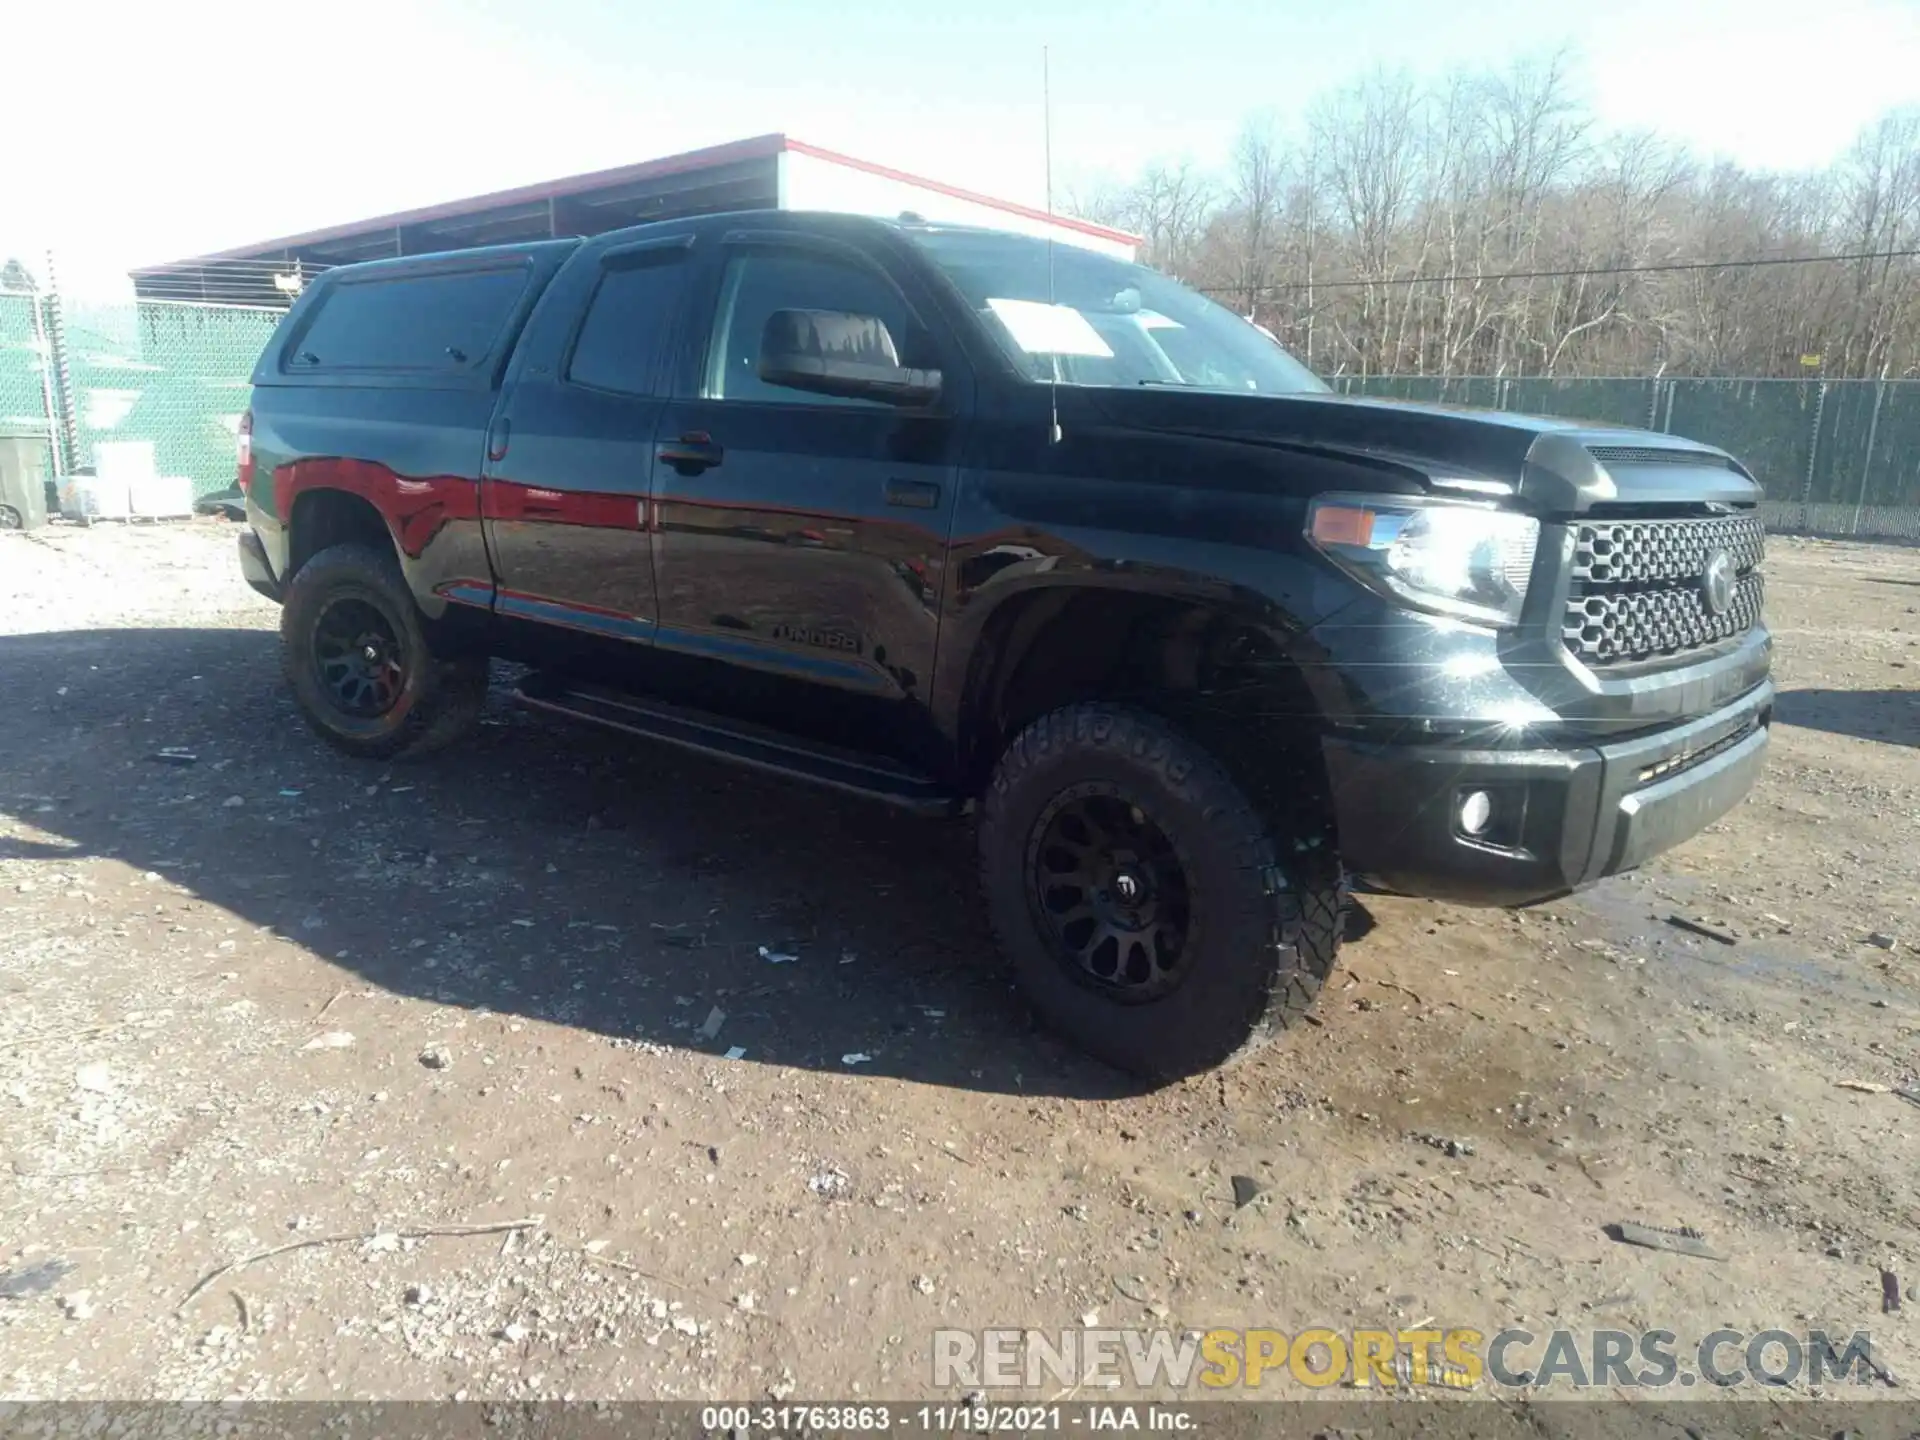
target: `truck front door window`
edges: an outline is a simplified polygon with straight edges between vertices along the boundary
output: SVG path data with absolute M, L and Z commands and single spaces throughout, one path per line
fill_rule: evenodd
M 802 250 L 741 253 L 730 261 L 722 284 L 709 351 L 703 394 L 708 398 L 792 405 L 875 407 L 879 402 L 806 393 L 764 382 L 758 372 L 759 351 L 766 322 L 775 311 L 786 309 L 830 310 L 879 317 L 897 340 L 909 333 L 909 318 L 900 297 L 881 276 L 858 266 Z

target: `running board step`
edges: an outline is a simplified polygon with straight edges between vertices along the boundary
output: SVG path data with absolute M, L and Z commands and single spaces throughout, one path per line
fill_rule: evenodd
M 964 808 L 961 799 L 942 789 L 932 777 L 859 753 L 804 740 L 744 722 L 658 701 L 535 675 L 527 678 L 515 692 L 515 700 L 525 707 L 656 740 L 760 770 L 804 780 L 930 816 L 954 815 Z

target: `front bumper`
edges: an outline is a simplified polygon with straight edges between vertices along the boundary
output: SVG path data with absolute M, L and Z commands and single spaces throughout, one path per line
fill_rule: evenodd
M 1348 870 L 1383 889 L 1469 904 L 1515 906 L 1551 899 L 1631 868 L 1690 837 L 1731 810 L 1750 789 L 1763 762 L 1771 721 L 1773 686 L 1765 681 L 1730 704 L 1698 719 L 1617 743 L 1564 749 L 1494 750 L 1376 744 L 1330 737 L 1323 741 L 1343 858 Z M 1459 819 L 1461 801 L 1477 789 L 1491 796 L 1493 817 L 1479 836 L 1466 834 Z
M 250 528 L 242 531 L 238 537 L 238 547 L 242 574 L 248 584 L 259 593 L 279 604 L 283 598 L 283 589 L 270 564 L 260 537 Z

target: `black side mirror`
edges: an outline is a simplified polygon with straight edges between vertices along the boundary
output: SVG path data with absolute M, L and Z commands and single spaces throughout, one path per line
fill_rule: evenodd
M 846 398 L 868 399 L 901 406 L 925 405 L 938 397 L 941 387 L 940 371 L 902 367 L 893 338 L 884 322 L 877 317 L 838 311 L 810 310 L 779 310 L 770 315 L 763 330 L 757 369 L 760 378 L 768 384 Z

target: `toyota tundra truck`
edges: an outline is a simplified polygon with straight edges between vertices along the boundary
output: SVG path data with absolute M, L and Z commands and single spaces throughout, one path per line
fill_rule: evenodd
M 252 587 L 280 603 L 285 680 L 313 729 L 347 755 L 382 760 L 446 745 L 475 725 L 494 656 L 524 667 L 519 704 L 938 816 L 973 817 L 984 900 L 1013 973 L 1039 1016 L 1093 1055 L 1144 1076 L 1185 1076 L 1240 1055 L 1304 1016 L 1334 964 L 1352 886 L 1485 906 L 1529 906 L 1638 866 L 1729 812 L 1754 783 L 1772 719 L 1757 483 L 1724 451 L 1670 436 L 1519 415 L 1338 397 L 1258 327 L 1148 268 L 1029 235 L 842 215 L 753 213 L 690 218 L 602 235 L 354 265 L 324 272 L 299 296 L 258 363 L 238 461 L 248 520 L 239 560 Z

